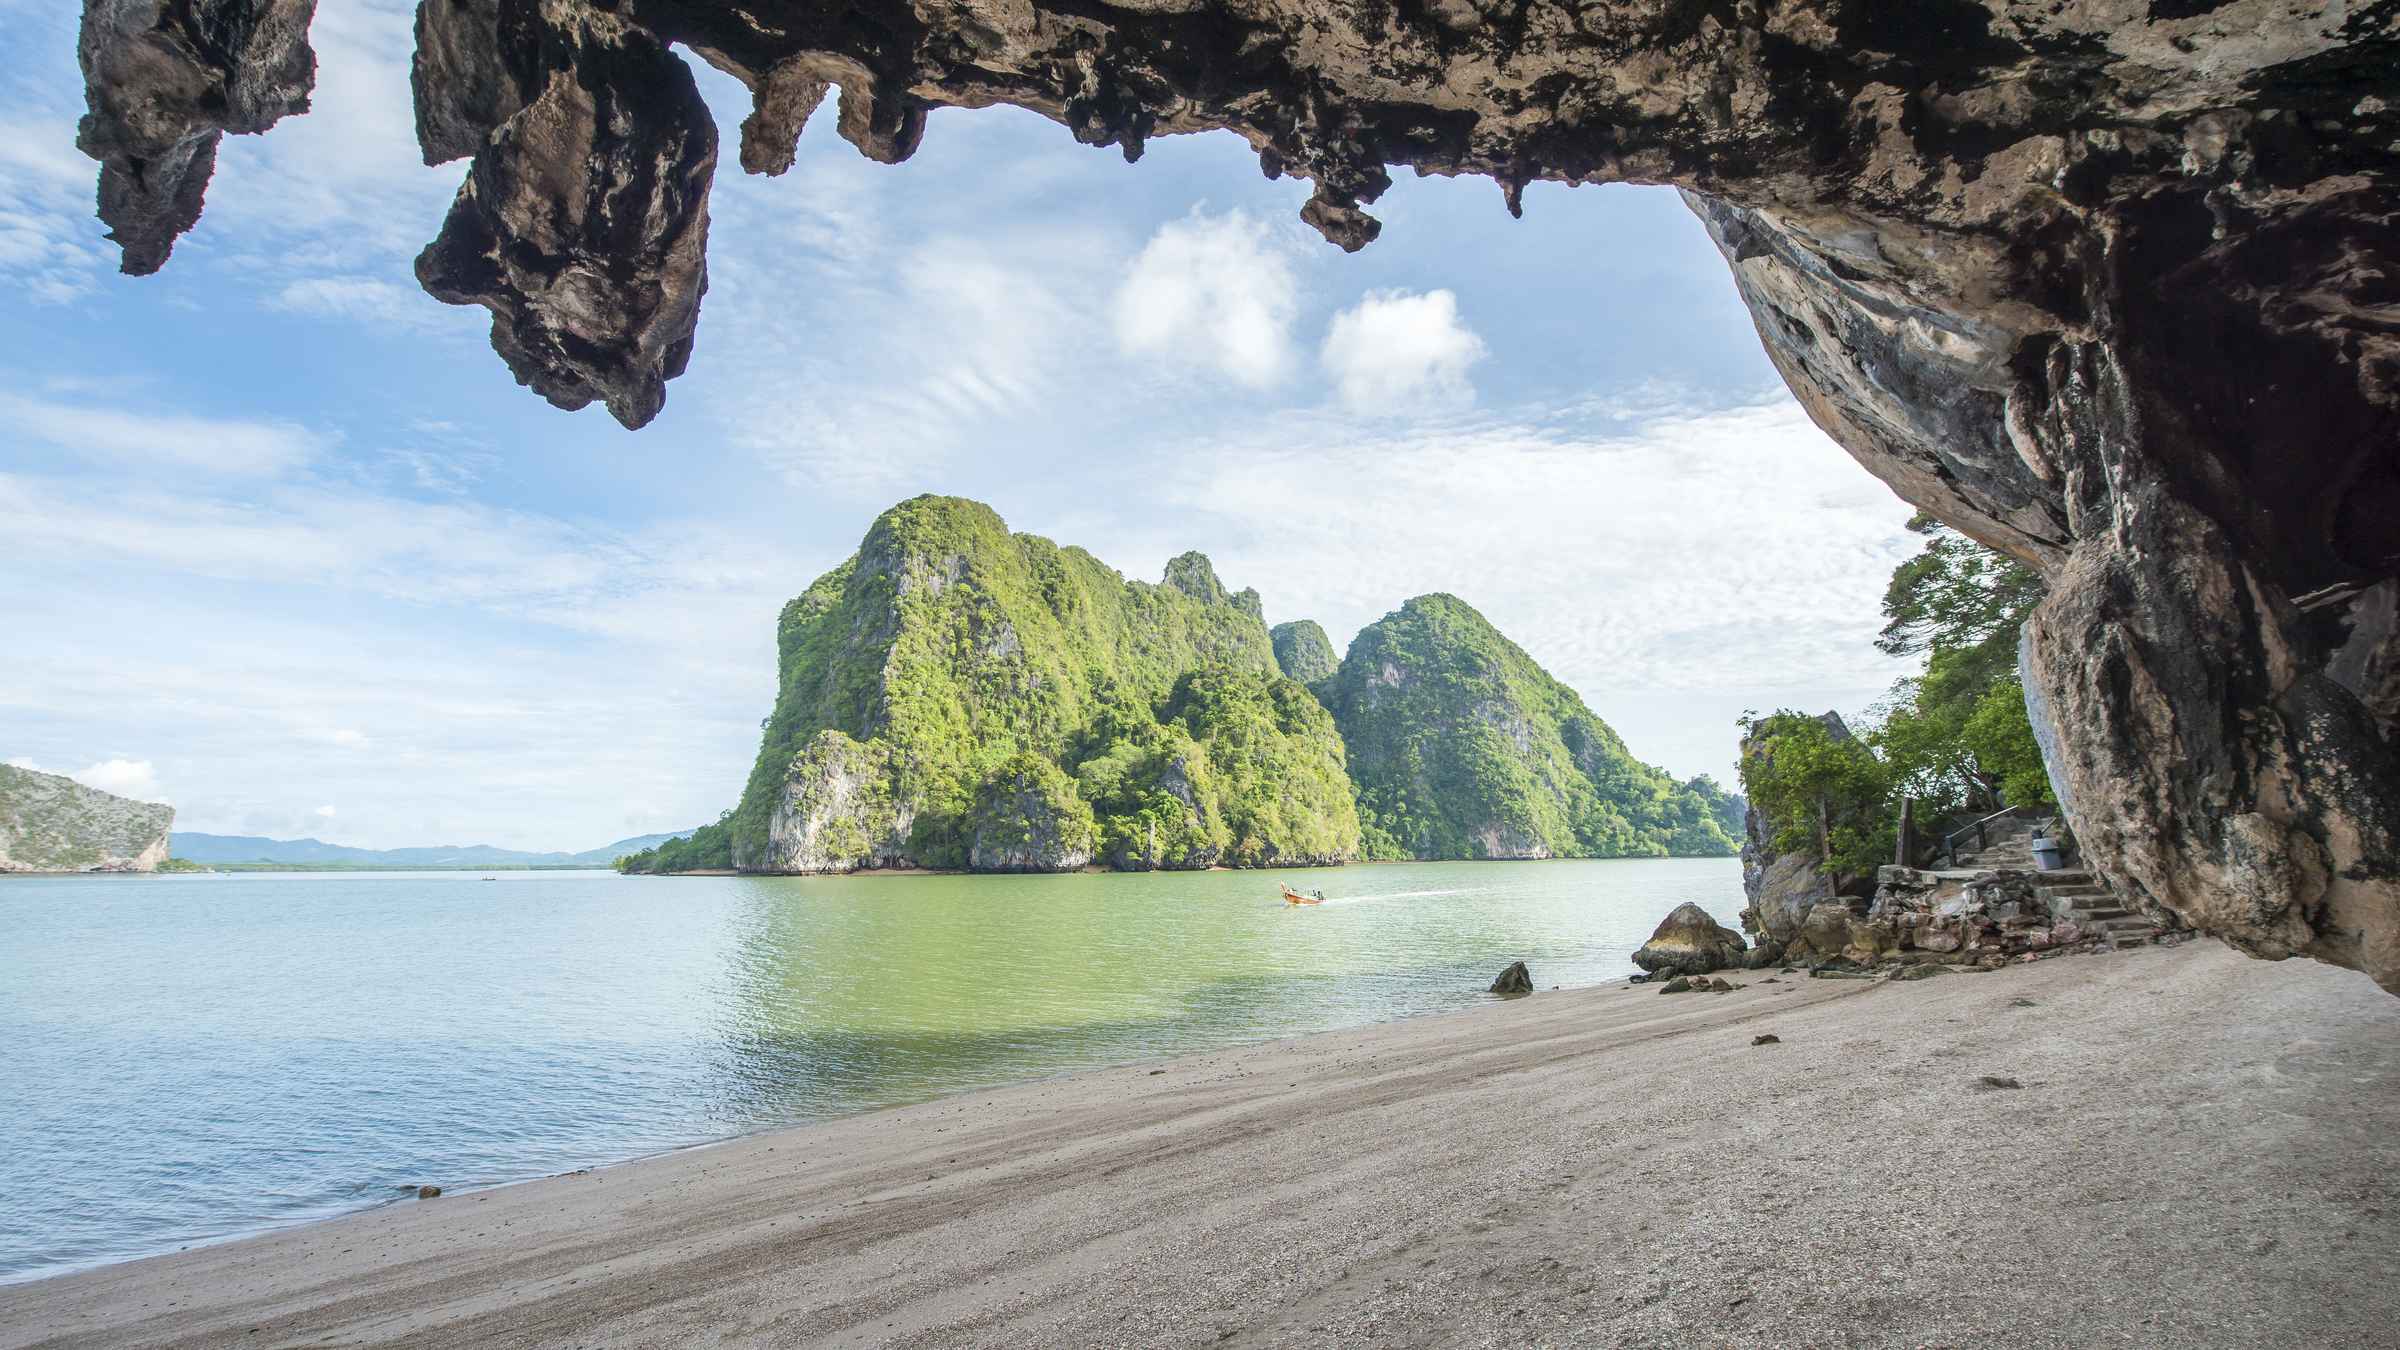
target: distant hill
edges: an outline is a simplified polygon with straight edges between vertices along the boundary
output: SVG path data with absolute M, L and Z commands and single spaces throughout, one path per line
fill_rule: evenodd
M 691 830 L 636 836 L 582 852 L 532 852 L 485 845 L 448 845 L 378 850 L 331 844 L 312 838 L 290 840 L 177 831 L 172 834 L 171 856 L 203 864 L 257 863 L 412 868 L 455 868 L 543 866 L 607 866 L 618 857 L 690 835 Z
M 1616 732 L 1478 612 L 1454 595 L 1417 596 L 1356 636 L 1336 674 L 1317 686 L 1343 734 L 1370 857 L 1444 859 L 1729 855 L 1736 849 L 1728 827 L 1740 819 L 1741 803 L 1704 776 L 1683 783 L 1632 756 Z
M 168 857 L 166 845 L 175 809 L 165 804 L 139 802 L 82 785 L 67 777 L 0 764 L 0 871 L 152 871 Z

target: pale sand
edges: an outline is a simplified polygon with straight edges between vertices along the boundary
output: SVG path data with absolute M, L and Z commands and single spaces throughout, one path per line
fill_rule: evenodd
M 2357 975 L 2305 963 L 2261 964 L 2204 943 L 1899 984 L 1747 976 L 1741 993 L 1668 996 L 1624 985 L 1535 997 L 1463 1013 L 1019 1086 L 478 1194 L 456 1195 L 0 1292 L 0 1344 L 100 1345 L 1281 1344 L 2400 1346 L 2400 1003 Z M 1978 1087 L 1985 1074 L 2018 1078 L 2018 1091 Z

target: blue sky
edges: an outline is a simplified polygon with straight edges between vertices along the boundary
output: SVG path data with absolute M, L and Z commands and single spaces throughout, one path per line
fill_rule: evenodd
M 1015 109 L 935 112 L 920 155 L 897 168 L 869 163 L 831 133 L 829 101 L 782 178 L 743 176 L 731 152 L 746 93 L 700 66 L 725 139 L 711 213 L 711 279 L 693 364 L 650 429 L 626 434 L 598 408 L 563 415 L 517 387 L 487 345 L 483 311 L 446 308 L 417 291 L 410 270 L 465 170 L 418 163 L 407 98 L 408 3 L 321 0 L 316 110 L 263 136 L 227 140 L 204 220 L 158 277 L 124 279 L 90 209 L 94 167 L 71 146 L 80 99 L 72 6 L 0 0 L 0 526 L 11 560 L 0 594 L 0 756 L 178 805 L 180 827 L 384 846 L 452 842 L 573 848 L 712 818 L 736 796 L 772 694 L 775 609 L 848 553 L 878 510 L 923 490 L 988 500 L 1013 526 L 1084 546 L 1136 578 L 1188 547 L 1209 552 L 1230 585 L 1259 588 L 1270 620 L 1316 617 L 1338 644 L 1413 593 L 1455 591 L 1583 694 L 1647 760 L 1729 780 L 1742 709 L 1864 707 L 1901 671 L 1870 648 L 1884 577 L 1911 548 L 1905 507 L 1811 426 L 1768 365 L 1719 256 L 1671 191 L 1534 185 L 1516 222 L 1488 179 L 1402 179 L 1377 207 L 1383 238 L 1345 256 L 1296 220 L 1305 185 L 1268 181 L 1230 136 L 1158 139 L 1136 166 Z

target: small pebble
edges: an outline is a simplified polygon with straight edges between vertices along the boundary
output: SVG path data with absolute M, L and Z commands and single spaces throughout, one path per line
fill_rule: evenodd
M 1754 1037 L 1752 1042 L 1754 1046 L 1780 1043 L 1779 1037 L 1773 1034 L 1761 1034 Z
M 429 1199 L 437 1197 L 442 1194 L 442 1188 L 436 1185 L 422 1185 L 417 1188 L 416 1194 L 419 1199 Z
M 1979 1079 L 1980 1085 L 1987 1089 L 2017 1089 L 2023 1086 L 2016 1078 L 1989 1075 L 1985 1075 Z

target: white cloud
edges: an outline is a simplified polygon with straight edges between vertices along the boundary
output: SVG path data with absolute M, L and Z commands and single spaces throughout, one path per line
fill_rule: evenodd
M 321 819 L 330 820 L 334 818 L 339 814 L 335 806 L 328 804 L 317 807 L 314 812 L 315 816 Z
M 95 763 L 72 775 L 75 780 L 89 787 L 118 795 L 145 801 L 160 800 L 161 792 L 154 766 L 150 761 L 113 758 Z
M 304 428 L 284 421 L 205 418 L 174 414 L 149 414 L 0 393 L 0 416 L 20 435 L 93 458 L 175 465 L 228 474 L 265 475 L 293 468 L 313 457 L 321 447 L 320 437 Z
M 770 260 L 734 254 L 730 267 L 756 269 L 753 290 L 734 296 L 712 320 L 722 363 L 694 390 L 727 425 L 733 443 L 752 451 L 793 485 L 872 498 L 920 485 L 958 451 L 988 446 L 997 428 L 1012 422 L 1036 424 L 1058 418 L 1077 338 L 1090 322 L 1092 241 L 1058 231 L 979 239 L 939 236 L 895 253 L 881 285 L 837 296 L 822 326 L 794 321 Z M 839 341 L 797 341 L 839 331 Z
M 1113 300 L 1114 330 L 1122 353 L 1208 370 L 1243 385 L 1261 389 L 1282 380 L 1293 362 L 1288 332 L 1296 310 L 1298 289 L 1287 248 L 1275 240 L 1266 224 L 1239 210 L 1213 216 L 1199 212 L 1161 226 L 1133 261 Z
M 33 772 L 45 772 L 38 763 L 29 757 L 21 756 L 13 756 L 4 761 L 0 761 L 17 768 Z
M 1320 364 L 1334 384 L 1338 399 L 1349 410 L 1370 415 L 1462 406 L 1474 400 L 1468 370 L 1488 353 L 1484 342 L 1460 320 L 1455 294 L 1443 288 L 1419 294 L 1402 291 L 1371 291 L 1359 304 L 1334 316 L 1320 353 Z
M 100 244 L 91 206 L 98 166 L 74 150 L 74 122 L 61 111 L 18 107 L 0 110 L 0 273 L 38 303 L 63 304 L 81 297 L 115 259 Z
M 298 278 L 283 285 L 269 300 L 270 307 L 287 312 L 360 322 L 374 326 L 439 332 L 456 319 L 480 329 L 489 320 L 479 311 L 471 313 L 436 303 L 415 285 L 403 285 L 372 277 L 353 275 L 330 275 Z

